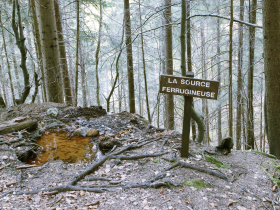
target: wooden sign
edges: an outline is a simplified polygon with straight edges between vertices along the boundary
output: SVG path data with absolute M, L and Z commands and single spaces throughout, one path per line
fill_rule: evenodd
M 168 75 L 161 75 L 160 78 L 160 93 L 173 94 L 178 95 L 182 95 L 186 96 L 204 98 L 209 99 L 213 99 L 217 100 L 218 90 L 219 86 L 219 82 L 217 81 L 204 80 L 187 77 Z

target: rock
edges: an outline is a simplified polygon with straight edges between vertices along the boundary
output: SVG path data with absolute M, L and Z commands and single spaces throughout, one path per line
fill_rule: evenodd
M 48 114 L 51 118 L 52 117 L 56 118 L 58 115 L 59 110 L 56 108 L 51 108 L 47 110 L 47 116 Z
M 98 135 L 99 134 L 99 130 L 98 130 L 91 128 L 90 128 L 87 133 L 86 135 L 90 137 L 94 137 Z
M 84 136 L 84 138 L 87 134 L 89 130 L 89 128 L 85 127 L 81 127 L 75 130 L 73 135 L 76 136 Z
M 67 125 L 65 124 L 64 123 L 60 121 L 55 119 L 50 119 L 52 120 L 47 120 L 45 123 L 45 128 L 50 130 L 55 129 L 62 127 L 64 127 Z
M 112 137 L 107 136 L 100 140 L 99 145 L 101 148 L 106 150 L 111 149 L 116 145 L 117 146 L 122 146 L 122 144 L 117 140 Z
M 8 158 L 8 156 L 4 155 L 6 156 L 2 156 L 3 161 L 4 160 L 7 160 Z

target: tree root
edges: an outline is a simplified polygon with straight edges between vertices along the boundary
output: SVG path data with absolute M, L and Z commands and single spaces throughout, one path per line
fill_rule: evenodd
M 31 194 L 36 194 L 40 192 L 50 192 L 55 191 L 59 192 L 76 191 L 85 191 L 98 193 L 102 193 L 106 191 L 106 190 L 103 189 L 89 188 L 77 186 L 67 185 L 64 185 L 60 186 L 54 187 L 42 189 L 29 191 L 23 191 L 13 192 L 14 195 Z
M 204 168 L 200 167 L 190 164 L 179 161 L 172 166 L 164 170 L 164 172 L 149 180 L 143 183 L 129 183 L 121 184 L 121 180 L 113 180 L 108 178 L 102 177 L 85 177 L 90 174 L 96 170 L 108 160 L 112 159 L 123 160 L 136 160 L 145 158 L 150 157 L 155 157 L 164 155 L 170 152 L 163 152 L 155 154 L 148 154 L 128 156 L 120 155 L 130 150 L 136 149 L 141 147 L 145 145 L 159 140 L 164 137 L 160 137 L 158 138 L 151 138 L 140 141 L 136 144 L 131 144 L 127 146 L 116 151 L 112 151 L 95 162 L 83 171 L 76 175 L 72 177 L 68 184 L 63 185 L 35 190 L 25 191 L 10 191 L 3 194 L 0 198 L 4 197 L 9 194 L 13 193 L 14 195 L 31 194 L 36 194 L 43 191 L 43 194 L 66 192 L 67 191 L 85 191 L 98 193 L 102 193 L 106 191 L 110 191 L 109 188 L 116 188 L 120 187 L 124 189 L 135 188 L 154 188 L 175 186 L 169 181 L 157 181 L 166 177 L 166 171 L 167 171 L 178 166 L 189 168 L 215 176 L 225 180 L 228 180 L 224 174 Z M 107 181 L 111 183 L 104 185 L 76 185 L 80 180 L 87 181 Z M 20 173 L 17 180 L 19 185 L 21 181 Z
M 228 178 L 223 174 L 219 172 L 218 172 L 208 169 L 197 166 L 187 163 L 180 161 L 176 161 L 178 162 L 168 168 L 164 170 L 167 171 L 178 166 L 182 166 L 183 167 L 192 169 L 202 172 L 207 173 L 214 176 L 218 177 L 227 181 L 228 181 Z

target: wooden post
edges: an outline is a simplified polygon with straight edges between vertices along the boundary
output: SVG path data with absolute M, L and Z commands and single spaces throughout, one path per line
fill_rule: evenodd
M 191 111 L 193 98 L 188 96 L 184 96 L 184 112 L 183 121 L 182 138 L 181 153 L 181 157 L 188 157 L 189 155 L 189 142 L 190 142 L 189 138 L 190 134 L 190 127 Z M 194 73 L 192 72 L 187 72 L 186 75 L 188 77 L 194 77 Z

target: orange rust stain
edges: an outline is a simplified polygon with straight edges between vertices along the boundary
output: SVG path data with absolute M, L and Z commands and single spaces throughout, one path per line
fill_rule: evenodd
M 26 160 L 25 162 L 29 164 L 33 164 L 40 165 L 54 159 L 58 159 L 70 163 L 74 163 L 79 160 L 83 161 L 87 161 L 91 159 L 95 156 L 96 151 L 92 150 L 94 143 L 92 143 L 89 137 L 73 137 L 69 138 L 67 132 L 60 131 L 56 132 L 52 131 L 51 132 L 47 131 L 37 142 L 38 145 L 42 146 L 42 149 L 36 158 Z

